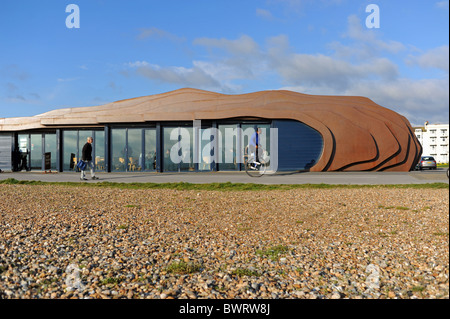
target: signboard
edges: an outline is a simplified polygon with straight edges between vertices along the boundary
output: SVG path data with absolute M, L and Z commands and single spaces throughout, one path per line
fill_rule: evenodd
M 45 160 L 44 158 L 45 163 L 44 166 L 45 171 L 50 170 L 51 170 L 51 154 L 52 153 L 48 152 L 44 154 Z

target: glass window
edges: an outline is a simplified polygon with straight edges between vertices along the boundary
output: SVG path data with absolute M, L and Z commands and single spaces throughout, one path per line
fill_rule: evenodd
M 219 165 L 219 170 L 238 170 L 237 157 L 237 151 L 238 124 L 231 124 L 229 125 L 218 125 L 219 135 Z
M 180 152 L 177 151 L 176 144 L 178 143 L 179 133 L 178 127 L 163 127 L 163 171 L 178 171 L 178 156 L 181 156 Z M 171 158 L 171 154 L 172 148 L 174 153 Z M 172 161 L 172 157 L 176 161 L 174 162 Z
M 56 138 L 56 134 L 45 134 L 45 146 L 44 151 L 45 153 L 50 152 L 51 154 L 51 169 L 56 170 L 57 152 Z
M 42 144 L 42 134 L 31 134 L 31 148 L 30 161 L 30 165 L 31 169 L 42 169 L 42 157 L 43 153 Z
M 126 171 L 127 160 L 126 159 L 127 154 L 126 145 L 126 129 L 112 129 L 111 132 L 112 144 L 111 157 L 111 171 Z
M 28 159 L 29 151 L 29 144 L 28 146 L 29 140 L 29 134 L 22 134 L 18 135 L 19 148 L 20 156 L 19 161 L 19 165 L 18 169 L 21 170 L 28 170 L 29 166 L 28 164 L 29 157 Z
M 63 131 L 63 171 L 71 171 L 76 170 L 76 164 L 78 160 L 78 131 Z
M 195 164 L 193 160 L 194 145 L 193 144 L 193 127 L 163 127 L 163 171 L 195 171 Z
M 211 128 L 207 128 L 205 129 L 200 129 L 199 131 L 198 142 L 197 142 L 199 146 L 197 150 L 198 152 L 198 171 L 211 171 L 211 166 L 214 161 L 214 138 L 212 134 L 213 133 Z
M 145 129 L 145 170 L 153 171 L 156 170 L 156 129 Z
M 127 157 L 128 161 L 127 166 L 127 171 L 141 171 L 143 166 L 142 142 L 142 129 L 128 129 L 128 134 Z
M 181 154 L 180 171 L 195 171 L 195 164 L 193 160 L 194 149 L 193 136 L 193 127 L 180 127 L 179 130 L 180 137 L 179 142 L 180 140 Z
M 94 142 L 93 141 L 94 146 L 95 162 L 95 170 L 98 171 L 104 171 L 105 169 L 105 136 L 104 131 L 95 131 Z

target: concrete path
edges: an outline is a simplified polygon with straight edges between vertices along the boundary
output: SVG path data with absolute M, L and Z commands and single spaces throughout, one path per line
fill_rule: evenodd
M 185 182 L 190 183 L 222 183 L 226 182 L 237 183 L 278 184 L 357 184 L 361 185 L 368 184 L 413 184 L 434 183 L 438 182 L 443 183 L 449 183 L 446 173 L 446 168 L 433 171 L 391 172 L 318 172 L 295 173 L 281 172 L 271 175 L 267 174 L 261 177 L 255 178 L 250 177 L 244 172 L 210 172 L 174 173 L 96 173 L 100 180 L 90 180 L 90 174 L 87 172 L 88 183 L 105 182 L 109 182 L 128 183 L 132 182 L 143 183 L 147 182 L 160 183 Z M 37 172 L 6 172 L 0 173 L 0 180 L 11 178 L 18 180 L 60 182 L 81 182 L 79 173 L 46 173 L 35 171 Z

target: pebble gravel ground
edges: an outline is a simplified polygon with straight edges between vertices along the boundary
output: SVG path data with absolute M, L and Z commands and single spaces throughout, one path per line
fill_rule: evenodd
M 348 188 L 253 191 L 209 191 L 162 189 L 155 190 L 43 185 L 0 185 L 0 298 L 148 298 L 152 299 L 191 298 L 242 298 L 359 299 L 428 298 L 449 299 L 449 189 Z

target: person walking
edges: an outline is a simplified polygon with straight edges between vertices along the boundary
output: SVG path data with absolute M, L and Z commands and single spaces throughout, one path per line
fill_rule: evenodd
M 87 138 L 87 143 L 83 146 L 82 151 L 82 157 L 81 159 L 87 163 L 86 168 L 89 167 L 90 169 L 90 173 L 93 180 L 97 179 L 99 178 L 95 176 L 94 163 L 92 159 L 92 144 L 93 140 L 92 136 Z M 80 180 L 87 180 L 85 176 L 85 170 L 81 170 L 81 175 Z

